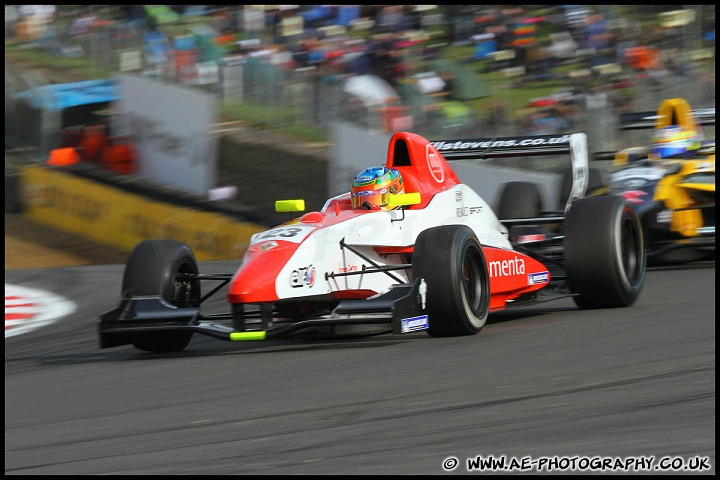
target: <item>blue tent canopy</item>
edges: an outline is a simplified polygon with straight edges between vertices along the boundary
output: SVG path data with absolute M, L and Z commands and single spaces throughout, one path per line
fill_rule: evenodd
M 51 84 L 20 92 L 13 95 L 16 100 L 25 100 L 31 107 L 41 110 L 57 111 L 76 106 L 114 101 L 120 98 L 115 79 L 104 79 L 102 80 L 93 80 L 62 84 Z

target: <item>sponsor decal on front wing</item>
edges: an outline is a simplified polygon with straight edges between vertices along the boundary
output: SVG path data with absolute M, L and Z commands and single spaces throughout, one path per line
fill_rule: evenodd
M 401 319 L 401 329 L 402 333 L 409 333 L 411 332 L 425 330 L 429 328 L 428 315 L 421 315 L 419 316 Z

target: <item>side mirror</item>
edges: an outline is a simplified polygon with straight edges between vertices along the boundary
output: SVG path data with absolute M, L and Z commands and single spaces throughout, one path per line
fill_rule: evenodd
M 402 206 L 407 206 L 419 204 L 421 203 L 421 194 L 418 192 L 413 192 L 411 193 L 407 193 L 394 195 L 390 195 L 388 200 L 388 204 L 393 207 Z
M 275 208 L 276 212 L 301 212 L 305 210 L 305 203 L 303 199 L 296 199 L 294 200 L 277 200 L 275 203 Z

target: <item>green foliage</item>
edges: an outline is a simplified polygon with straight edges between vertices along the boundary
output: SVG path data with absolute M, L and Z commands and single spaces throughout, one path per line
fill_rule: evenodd
M 116 74 L 117 71 L 100 68 L 93 65 L 87 58 L 77 57 L 69 57 L 51 54 L 39 47 L 33 45 L 29 45 L 15 40 L 6 40 L 5 45 L 5 53 L 7 58 L 9 56 L 21 59 L 24 62 L 44 67 L 63 70 L 70 74 L 93 79 L 105 78 L 109 78 Z
M 255 105 L 250 102 L 235 102 L 226 104 L 222 108 L 222 113 L 224 117 L 243 121 L 257 128 L 271 128 L 296 138 L 312 142 L 328 142 L 328 136 L 325 128 L 317 127 L 307 124 L 297 124 L 293 122 L 295 111 L 292 107 L 284 106 L 273 107 L 266 105 Z

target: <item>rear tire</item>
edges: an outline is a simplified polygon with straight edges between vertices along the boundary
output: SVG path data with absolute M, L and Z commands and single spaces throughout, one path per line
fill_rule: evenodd
M 566 204 L 571 192 L 573 181 L 573 175 L 572 168 L 566 168 L 561 172 L 562 177 L 560 191 L 560 209 L 564 210 Z M 588 196 L 594 192 L 604 187 L 604 184 L 602 174 L 600 170 L 596 168 L 589 168 L 588 175 L 588 185 L 585 195 Z
M 537 185 L 530 182 L 515 181 L 504 184 L 501 193 L 498 204 L 497 217 L 502 220 L 526 218 L 534 218 L 542 215 L 542 202 L 540 193 Z
M 420 233 L 415 244 L 412 262 L 412 274 L 414 279 L 423 277 L 427 284 L 427 310 L 429 318 L 428 334 L 433 337 L 463 336 L 477 334 L 484 326 L 488 316 L 490 300 L 489 278 L 486 262 L 482 248 L 472 229 L 463 225 L 447 225 L 428 229 Z
M 578 294 L 573 299 L 576 305 L 582 309 L 625 307 L 633 304 L 638 297 L 644 283 L 647 260 L 644 248 L 642 228 L 639 218 L 630 204 L 623 197 L 612 195 L 582 198 L 573 203 L 565 219 L 565 261 L 568 280 L 571 291 Z
M 193 253 L 189 246 L 181 242 L 172 240 L 146 240 L 138 244 L 131 253 L 126 264 L 122 285 L 122 292 L 128 291 L 135 296 L 160 296 L 171 305 L 179 307 L 197 307 L 200 303 L 201 293 L 199 279 L 182 279 L 177 277 L 178 274 L 198 274 L 199 270 Z M 188 345 L 194 332 L 178 331 L 168 332 L 152 332 L 133 335 L 132 345 L 141 350 L 160 353 L 181 351 Z

